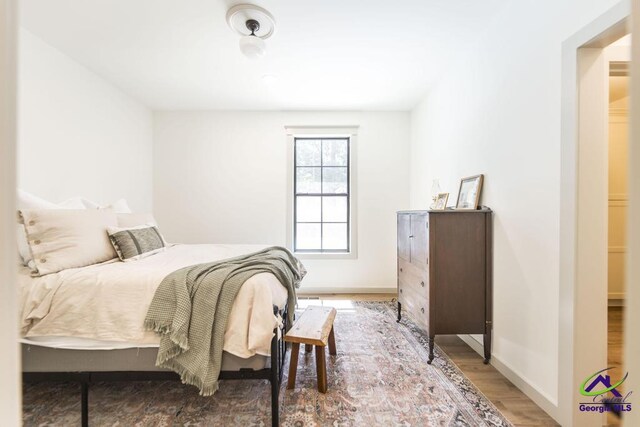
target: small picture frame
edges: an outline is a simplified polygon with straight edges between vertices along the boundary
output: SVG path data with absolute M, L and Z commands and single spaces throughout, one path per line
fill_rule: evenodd
M 445 210 L 447 203 L 449 195 L 449 193 L 438 193 L 433 210 Z
M 456 210 L 476 210 L 479 202 L 483 183 L 483 174 L 463 178 L 461 181 L 456 206 Z

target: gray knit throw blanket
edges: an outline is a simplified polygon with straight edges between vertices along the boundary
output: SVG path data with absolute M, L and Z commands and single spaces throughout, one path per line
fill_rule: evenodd
M 221 368 L 224 336 L 230 312 L 237 294 L 246 280 L 259 273 L 271 273 L 288 289 L 288 324 L 292 326 L 296 300 L 296 289 L 307 272 L 299 260 L 283 247 L 270 247 L 258 252 L 221 261 L 190 266 L 173 272 L 162 281 L 155 293 L 144 322 L 145 328 L 162 335 L 155 366 L 169 369 L 179 374 L 183 382 L 198 387 L 202 396 L 210 396 L 218 390 L 218 379 Z

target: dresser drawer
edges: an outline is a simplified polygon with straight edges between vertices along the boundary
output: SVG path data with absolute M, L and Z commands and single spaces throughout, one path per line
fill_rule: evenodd
M 428 295 L 429 289 L 429 280 L 428 271 L 417 267 L 414 263 L 409 263 L 403 260 L 398 260 L 398 283 L 403 282 L 406 287 L 410 287 L 418 294 L 423 294 Z
M 428 305 L 429 300 L 428 298 L 428 294 L 424 292 L 416 292 L 415 288 L 407 285 L 400 280 L 398 287 L 398 296 L 400 300 L 419 307 L 420 308 L 424 307 L 426 312 Z
M 419 295 L 413 292 L 411 288 L 399 284 L 398 295 L 398 300 L 402 305 L 402 309 L 403 313 L 408 314 L 411 319 L 420 327 L 425 330 L 428 330 L 429 309 L 428 300 L 424 295 Z

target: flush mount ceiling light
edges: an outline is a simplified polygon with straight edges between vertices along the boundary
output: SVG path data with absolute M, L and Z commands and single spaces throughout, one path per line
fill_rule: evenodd
M 255 5 L 247 4 L 240 4 L 229 9 L 226 16 L 227 22 L 231 29 L 232 29 L 241 36 L 239 44 L 241 52 L 250 59 L 257 59 L 263 57 L 266 53 L 266 45 L 264 40 L 270 37 L 275 31 L 275 21 L 272 15 L 265 9 Z

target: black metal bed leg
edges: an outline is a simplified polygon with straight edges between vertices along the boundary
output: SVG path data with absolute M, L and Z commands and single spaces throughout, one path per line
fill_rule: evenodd
M 88 401 L 89 383 L 86 381 L 82 381 L 81 384 L 81 423 L 82 427 L 88 427 Z
M 270 380 L 271 386 L 271 400 L 272 422 L 273 427 L 279 427 L 279 399 L 280 377 L 279 370 L 280 372 L 280 356 L 278 335 L 277 327 L 271 343 L 271 376 Z

